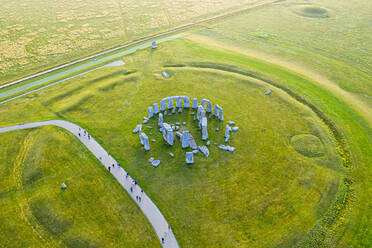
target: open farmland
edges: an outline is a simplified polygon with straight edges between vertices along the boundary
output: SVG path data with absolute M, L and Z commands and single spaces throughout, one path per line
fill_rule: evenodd
M 57 1 L 43 0 L 14 2 L 7 0 L 1 0 L 0 23 L 0 85 L 35 72 L 86 56 L 93 53 L 129 42 L 137 39 L 201 20 L 251 6 L 257 2 L 266 2 L 258 0 L 235 0 L 229 1 L 213 0 L 199 1 L 165 0 L 157 1 L 145 0 L 99 1 L 87 0 L 75 1 L 67 0 Z

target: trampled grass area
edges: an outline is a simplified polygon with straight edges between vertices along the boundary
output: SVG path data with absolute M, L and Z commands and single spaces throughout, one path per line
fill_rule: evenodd
M 158 1 L 146 0 L 142 1 L 130 0 L 112 1 L 95 1 L 91 0 L 77 1 L 66 0 L 58 1 L 24 1 L 17 4 L 8 0 L 0 0 L 2 10 L 0 14 L 0 84 L 40 71 L 119 45 L 180 26 L 248 7 L 260 1 L 258 0 L 234 0 L 228 1 L 210 0 L 200 1 L 166 0 Z
M 295 244 L 312 244 L 312 234 L 324 239 L 319 230 L 328 226 L 333 226 L 345 213 L 337 208 L 348 207 L 343 202 L 350 190 L 344 182 L 347 172 L 336 149 L 340 145 L 330 130 L 310 108 L 270 82 L 296 84 L 308 81 L 300 75 L 264 62 L 181 39 L 161 44 L 158 50 L 145 49 L 125 57 L 126 65 L 118 68 L 102 69 L 36 93 L 2 106 L 0 120 L 2 126 L 20 122 L 59 118 L 79 123 L 100 140 L 103 145 L 139 182 L 161 210 L 170 224 L 181 246 L 210 247 L 231 247 L 235 246 L 264 247 L 279 246 L 289 247 Z M 146 154 L 140 145 L 138 136 L 131 132 L 147 113 L 147 106 L 170 95 L 186 95 L 190 97 L 207 98 L 223 107 L 226 121 L 222 124 L 214 119 L 209 128 L 212 144 L 210 148 L 211 156 L 208 160 L 199 153 L 195 158 L 196 163 L 191 166 L 186 166 L 184 154 L 179 142 L 172 148 L 165 146 L 158 130 L 144 128 L 150 139 L 156 139 L 156 143 L 150 143 L 151 151 Z M 229 144 L 237 148 L 234 153 L 222 152 L 213 145 L 213 140 L 219 144 L 223 142 L 223 128 L 227 120 L 234 120 L 241 130 L 233 134 Z M 198 143 L 202 143 L 190 112 L 185 111 L 165 118 L 172 122 L 185 121 Z M 151 157 L 162 160 L 160 167 L 155 169 L 146 161 Z M 303 147 L 309 144 L 324 150 L 311 150 L 311 154 Z M 293 142 L 293 137 L 315 137 L 299 142 Z M 165 69 L 172 76 L 167 80 L 160 75 Z M 267 89 L 274 91 L 269 97 L 264 94 Z M 126 75 L 127 70 L 136 70 L 134 74 Z M 102 79 L 92 84 L 88 83 L 96 78 Z M 172 159 L 168 152 L 173 152 L 176 156 Z M 221 127 L 219 132 L 214 131 L 217 126 Z M 154 128 L 156 123 L 150 123 Z
M 128 247 L 156 247 L 160 245 L 151 225 L 132 200 L 122 188 L 88 151 L 80 145 L 76 138 L 62 130 L 52 127 L 1 134 L 0 143 L 1 156 L 0 161 L 0 247 L 120 247 L 124 244 Z M 61 187 L 63 182 L 67 184 L 67 189 L 63 191 Z

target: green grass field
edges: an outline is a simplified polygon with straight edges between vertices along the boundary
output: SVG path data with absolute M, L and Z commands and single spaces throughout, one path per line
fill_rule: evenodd
M 212 47 L 201 46 L 187 39 L 181 39 L 162 44 L 159 50 L 143 50 L 122 58 L 127 63 L 123 67 L 102 69 L 14 101 L 12 105 L 3 105 L 1 126 L 33 119 L 66 119 L 80 124 L 101 141 L 104 145 L 139 182 L 163 212 L 173 229 L 181 246 L 251 246 L 258 247 L 276 245 L 288 246 L 301 242 L 310 243 L 314 227 L 333 206 L 335 199 L 343 199 L 350 189 L 345 185 L 346 170 L 337 151 L 338 142 L 329 129 L 311 109 L 266 80 L 265 72 L 258 73 L 257 69 L 265 68 L 295 83 L 304 78 L 281 68 L 234 53 L 216 50 Z M 233 135 L 230 144 L 238 149 L 232 154 L 222 151 L 211 145 L 211 159 L 203 158 L 200 154 L 195 158 L 196 164 L 190 167 L 185 165 L 184 151 L 178 146 L 169 148 L 162 143 L 160 133 L 153 129 L 145 129 L 157 142 L 149 144 L 152 148 L 151 153 L 145 153 L 140 146 L 138 136 L 130 133 L 147 113 L 147 106 L 169 95 L 185 95 L 201 98 L 206 97 L 224 107 L 225 119 L 235 121 L 240 128 L 239 132 Z M 168 117 L 171 123 L 186 121 L 194 137 L 201 142 L 190 112 L 185 112 Z M 215 126 L 223 130 L 224 124 L 214 120 L 209 128 L 211 139 L 218 143 L 223 143 L 223 131 L 215 132 Z M 147 161 L 151 156 L 162 160 L 161 166 L 155 170 Z M 33 109 L 17 117 L 17 108 Z M 160 75 L 164 69 L 171 74 L 171 78 L 165 79 Z M 263 94 L 268 88 L 274 91 L 269 97 Z M 168 152 L 173 152 L 176 158 L 170 158 Z M 155 126 L 156 120 L 148 125 Z
M 86 149 L 81 146 L 75 137 L 59 129 L 48 127 L 29 131 L 18 131 L 1 136 L 0 181 L 0 241 L 1 247 L 121 247 L 123 243 L 130 247 L 155 247 L 160 246 L 151 225 L 123 189 Z M 60 186 L 64 182 L 68 186 L 67 190 L 63 191 Z
M 371 166 L 372 162 L 371 61 L 371 7 L 368 1 L 360 0 L 349 2 L 311 0 L 306 2 L 284 1 L 237 16 L 189 30 L 177 39 L 161 43 L 156 50 L 146 48 L 119 58 L 127 63 L 123 66 L 100 69 L 26 96 L 0 106 L 0 127 L 26 122 L 56 119 L 72 121 L 87 129 L 122 165 L 141 185 L 167 219 L 181 247 L 372 247 Z M 0 246 L 103 247 L 127 246 L 140 247 L 160 245 L 150 224 L 124 191 L 74 137 L 56 128 L 47 127 L 34 130 L 0 134 L 0 160 L 0 205 Z M 194 165 L 188 166 L 179 140 L 173 148 L 166 145 L 157 129 L 157 119 L 153 119 L 143 129 L 150 139 L 151 152 L 144 152 L 137 135 L 131 132 L 147 113 L 147 107 L 165 97 L 173 95 L 206 98 L 223 107 L 225 122 L 209 119 L 210 159 L 197 153 Z M 187 121 L 187 126 L 199 145 L 204 143 L 190 110 L 164 118 L 171 123 Z M 232 119 L 240 129 L 232 135 L 229 144 L 237 149 L 232 153 L 220 150 L 212 143 L 223 144 L 224 126 Z M 152 167 L 148 161 L 151 156 L 162 161 L 158 168 Z M 69 185 L 65 193 L 59 189 L 63 180 Z M 171 76 L 167 79 L 160 74 L 166 70 Z M 86 208 L 92 201 L 96 208 Z M 270 88 L 272 95 L 263 94 Z M 148 33 L 139 30 L 138 35 Z

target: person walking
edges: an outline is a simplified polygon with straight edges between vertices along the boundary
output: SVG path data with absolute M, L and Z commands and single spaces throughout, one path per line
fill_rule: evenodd
M 112 167 L 115 168 L 115 164 L 113 162 Z
M 111 167 L 109 165 L 108 167 L 109 173 L 111 171 Z

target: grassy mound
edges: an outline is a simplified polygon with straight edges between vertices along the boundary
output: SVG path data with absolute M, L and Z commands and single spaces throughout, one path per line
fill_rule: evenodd
M 297 152 L 298 152 L 305 156 L 310 157 L 319 157 L 324 155 L 325 151 L 325 150 L 321 141 L 319 138 L 313 135 L 305 134 L 300 134 L 302 135 L 297 135 L 292 137 L 291 140 L 291 144 Z

